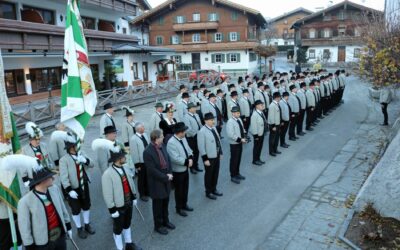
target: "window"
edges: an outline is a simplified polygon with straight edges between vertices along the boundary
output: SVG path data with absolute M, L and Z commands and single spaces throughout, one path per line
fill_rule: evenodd
M 16 16 L 15 5 L 11 3 L 5 2 L 0 2 L 0 18 L 8 19 L 12 19 L 16 20 Z
M 323 59 L 329 60 L 331 56 L 331 54 L 329 49 L 324 49 L 323 52 Z
M 201 41 L 201 37 L 200 34 L 196 33 L 197 34 L 193 34 L 192 37 L 192 42 L 200 42 Z
M 331 21 L 332 20 L 331 15 L 332 14 L 325 14 L 323 17 L 323 21 Z
M 193 21 L 196 22 L 200 22 L 201 21 L 201 17 L 200 13 L 194 13 L 193 16 Z
M 309 59 L 315 59 L 315 49 L 309 49 Z
M 324 37 L 323 35 L 324 38 L 329 38 L 331 35 L 331 30 L 329 29 L 324 29 L 323 33 Z
M 160 25 L 164 25 L 164 17 L 159 17 L 158 20 L 158 24 Z
M 44 68 L 30 69 L 30 73 L 32 89 L 33 92 L 42 92 L 47 91 L 49 87 L 53 87 L 51 89 L 60 88 L 61 78 L 61 67 L 55 67 L 53 68 Z
M 227 54 L 227 58 L 229 59 L 227 59 L 228 63 L 239 63 L 240 61 L 240 54 L 238 53 L 230 53 L 232 54 Z
M 222 42 L 223 40 L 223 34 L 221 33 L 216 33 L 214 39 L 215 42 Z
M 180 37 L 176 35 L 172 36 L 171 37 L 171 44 L 176 45 L 176 44 L 180 44 Z
M 184 16 L 177 16 L 176 19 L 176 23 L 181 24 L 185 23 L 186 21 Z
M 285 46 L 289 44 L 288 43 L 287 41 L 284 41 L 284 44 Z
M 346 35 L 346 27 L 344 26 L 339 26 L 338 31 L 339 36 L 343 37 L 344 36 Z
M 230 41 L 235 42 L 233 41 L 238 41 L 238 33 L 236 32 L 231 32 L 229 33 Z
M 225 55 L 223 54 L 213 54 L 211 55 L 212 63 L 225 63 Z
M 214 22 L 219 21 L 219 15 L 216 13 L 209 13 L 208 17 L 208 21 L 210 21 Z
M 316 30 L 314 29 L 310 29 L 309 32 L 309 38 L 311 39 L 316 38 Z
M 249 57 L 250 62 L 258 61 L 257 60 L 257 54 L 255 53 L 251 53 L 250 52 Z
M 122 28 L 122 32 L 123 34 L 127 34 L 127 28 L 123 27 L 125 28 Z
M 133 73 L 134 79 L 139 79 L 138 74 L 138 63 L 133 63 L 132 66 Z
M 84 27 L 86 29 L 90 29 L 94 30 L 95 28 L 95 20 L 94 18 L 86 17 L 82 17 L 83 28 Z
M 174 55 L 176 56 L 171 56 L 171 60 L 172 60 L 177 64 L 181 64 L 182 62 L 182 57 L 179 55 Z
M 157 36 L 156 39 L 156 44 L 159 45 L 163 45 L 164 41 L 162 40 L 164 40 L 162 36 Z
M 44 25 L 45 24 L 50 24 L 54 25 L 55 23 L 54 12 L 50 10 L 42 9 L 34 7 L 26 6 L 24 4 L 22 12 L 22 17 L 23 21 L 36 22 L 34 21 L 38 22 L 38 20 L 32 20 L 30 15 L 26 15 L 27 20 L 23 20 L 25 19 L 24 11 L 28 11 L 31 10 L 35 11 L 40 14 L 41 18 L 42 17 Z
M 16 96 L 17 95 L 26 94 L 25 90 L 25 86 L 24 71 L 21 69 L 17 70 L 8 70 L 4 71 L 4 76 L 6 91 L 8 97 Z
M 354 49 L 354 53 L 353 57 L 356 58 L 360 58 L 361 49 L 360 48 L 356 48 Z
M 231 15 L 231 19 L 234 21 L 237 21 L 238 19 L 239 14 L 238 13 L 237 11 L 232 11 Z
M 357 26 L 354 30 L 354 36 L 359 37 L 361 36 L 361 32 L 359 27 L 358 29 Z
M 346 12 L 343 10 L 342 10 L 338 12 L 337 17 L 339 20 L 345 20 L 346 18 Z

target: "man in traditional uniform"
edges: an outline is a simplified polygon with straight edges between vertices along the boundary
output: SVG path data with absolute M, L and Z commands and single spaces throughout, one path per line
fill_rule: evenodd
M 240 111 L 240 108 L 238 100 L 238 93 L 237 91 L 233 91 L 230 93 L 230 97 L 231 97 L 227 107 L 228 109 L 228 111 L 231 111 L 233 107 L 238 107 Z M 228 112 L 228 119 L 232 118 L 232 114 L 231 112 Z
M 122 143 L 124 143 L 124 146 L 128 148 L 129 148 L 129 141 L 131 137 L 135 134 L 135 126 L 136 122 L 134 120 L 134 110 L 126 106 L 124 106 L 123 105 L 122 110 L 125 110 L 126 114 L 125 112 L 126 121 L 121 125 L 122 137 Z
M 155 106 L 155 111 L 152 115 L 150 119 L 149 126 L 149 131 L 152 131 L 156 129 L 159 129 L 159 125 L 162 120 L 164 119 L 164 115 L 162 114 L 164 106 L 163 105 L 161 102 L 157 102 Z
M 311 131 L 313 131 L 313 129 L 311 126 L 313 125 L 314 117 L 315 106 L 316 104 L 314 92 L 314 85 L 315 85 L 314 81 L 311 81 L 309 85 L 309 89 L 306 91 L 307 109 L 306 126 L 306 130 Z
M 199 168 L 198 163 L 199 158 L 199 154 L 197 142 L 197 134 L 199 130 L 200 130 L 202 125 L 200 119 L 200 118 L 196 112 L 196 104 L 192 103 L 188 103 L 188 112 L 185 116 L 184 118 L 184 122 L 185 124 L 188 128 L 186 132 L 186 138 L 189 145 L 193 153 L 193 165 L 190 169 L 191 173 L 193 174 L 197 174 L 197 172 L 202 172 L 203 170 Z
M 215 124 L 217 129 L 220 135 L 220 131 L 222 130 L 222 121 L 220 121 L 218 120 L 218 116 L 222 114 L 221 113 L 216 104 L 216 97 L 214 94 L 210 94 L 208 102 L 203 105 L 202 108 L 202 113 L 204 114 L 208 113 L 212 113 L 215 118 Z
M 268 122 L 270 130 L 269 143 L 269 154 L 274 157 L 278 154 L 282 153 L 278 151 L 279 137 L 281 122 L 280 108 L 279 106 L 280 96 L 279 92 L 275 92 L 273 95 L 273 102 L 270 104 L 268 114 Z
M 172 171 L 168 154 L 164 146 L 163 141 L 164 138 L 161 130 L 153 130 L 150 135 L 151 142 L 144 152 L 143 155 L 145 166 L 147 172 L 150 196 L 152 199 L 152 205 L 154 224 L 154 230 L 160 234 L 164 235 L 168 234 L 167 229 L 175 230 L 175 226 L 170 222 L 168 216 L 168 211 L 169 197 L 171 189 L 171 182 L 173 179 Z
M 110 214 L 113 219 L 113 235 L 116 247 L 119 250 L 124 249 L 122 237 L 125 243 L 125 250 L 141 249 L 132 241 L 131 230 L 131 225 L 133 206 L 137 206 L 137 202 L 133 178 L 128 175 L 129 170 L 124 165 L 126 162 L 126 152 L 121 147 L 113 145 L 112 147 L 108 148 L 110 156 L 108 160 L 112 165 L 109 166 L 103 174 L 101 182 L 102 186 L 103 197 Z
M 307 102 L 305 93 L 306 91 L 306 84 L 305 82 L 301 82 L 299 91 L 297 91 L 296 95 L 300 101 L 300 108 L 297 126 L 297 135 L 304 136 L 306 133 L 303 132 L 303 127 L 305 114 L 307 106 Z
M 109 165 L 108 159 L 111 157 L 110 156 L 109 150 L 99 147 L 95 152 L 97 156 L 97 164 L 103 174 L 108 167 Z M 117 145 L 118 145 L 123 148 L 123 145 L 119 142 L 116 139 L 117 134 L 117 130 L 112 126 L 108 126 L 104 128 L 104 133 L 105 139 L 110 141 Z
M 192 88 L 192 93 L 190 95 L 190 102 L 194 103 L 199 107 L 200 107 L 201 101 L 199 98 L 198 94 L 199 92 L 199 87 L 196 85 L 195 84 Z
M 191 149 L 189 146 L 185 137 L 185 132 L 188 128 L 183 122 L 179 122 L 173 127 L 174 135 L 168 142 L 167 147 L 167 151 L 169 155 L 172 169 L 173 173 L 173 182 L 175 189 L 176 213 L 185 218 L 187 215 L 186 211 L 192 212 L 194 210 L 188 204 L 189 176 L 189 170 L 193 165 L 193 154 Z
M 248 133 L 250 125 L 250 121 L 252 109 L 252 105 L 250 100 L 249 97 L 249 93 L 248 89 L 245 89 L 242 91 L 242 95 L 239 100 L 239 105 L 241 114 L 241 118 L 243 122 L 245 131 L 246 131 L 246 137 L 249 142 L 250 140 L 250 138 L 247 133 Z
M 262 101 L 264 104 L 265 108 L 263 112 L 265 117 L 268 117 L 268 111 L 269 105 L 270 103 L 268 94 L 266 93 L 264 89 L 266 85 L 265 86 L 263 82 L 260 82 L 257 84 L 258 88 L 254 95 L 254 99 L 255 101 L 258 100 Z
M 136 133 L 130 139 L 130 155 L 132 158 L 132 162 L 134 163 L 137 174 L 138 180 L 138 190 L 140 197 L 141 201 L 148 202 L 149 191 L 147 179 L 147 175 L 146 171 L 143 157 L 143 153 L 147 146 L 149 145 L 150 141 L 148 136 L 145 132 L 145 128 L 143 123 L 137 122 L 135 126 Z
M 104 136 L 103 131 L 104 133 L 104 128 L 108 126 L 112 126 L 116 128 L 116 125 L 113 117 L 114 109 L 112 104 L 110 103 L 106 103 L 108 104 L 105 104 L 103 108 L 104 108 L 105 114 L 104 113 L 100 120 L 100 137 L 102 137 Z
M 226 129 L 227 135 L 229 139 L 231 155 L 230 158 L 230 170 L 231 180 L 233 183 L 240 184 L 240 181 L 245 180 L 245 177 L 240 174 L 240 166 L 242 155 L 243 148 L 243 144 L 247 144 L 246 133 L 242 120 L 240 118 L 240 108 L 235 106 L 231 108 L 232 117 L 227 121 Z
M 224 117 L 228 116 L 227 115 L 226 104 L 226 102 L 223 91 L 220 89 L 217 90 L 216 104 L 220 112 L 220 113 L 217 118 L 217 128 L 219 131 L 220 136 L 221 134 L 222 126 L 224 121 Z
M 187 92 L 188 90 L 185 85 L 184 86 L 183 84 L 179 86 L 179 90 L 180 92 L 176 97 L 176 103 L 179 103 L 180 102 L 182 98 L 182 94 Z
M 72 213 L 72 218 L 77 228 L 79 238 L 86 239 L 88 234 L 95 234 L 95 231 L 90 224 L 90 212 L 91 202 L 89 188 L 90 181 L 87 172 L 87 167 L 94 167 L 89 158 L 85 157 L 81 152 L 78 152 L 77 141 L 73 135 L 68 135 L 65 139 L 65 147 L 67 154 L 60 159 L 60 181 L 65 191 L 68 195 L 67 199 Z M 84 221 L 84 228 L 81 222 L 81 213 Z
M 257 100 L 254 104 L 255 105 L 255 109 L 251 117 L 250 130 L 250 131 L 253 136 L 254 141 L 253 152 L 253 159 L 252 163 L 259 166 L 265 164 L 265 162 L 261 160 L 261 154 L 263 146 L 264 138 L 266 131 L 267 133 L 268 126 L 267 119 L 264 114 L 263 110 L 265 109 L 264 104 L 261 100 Z
M 297 93 L 297 89 L 295 84 L 294 84 L 289 87 L 290 91 L 289 97 L 288 99 L 288 103 L 290 107 L 291 115 L 290 113 L 289 133 L 289 140 L 294 141 L 298 139 L 299 139 L 296 135 L 295 131 L 298 123 L 300 108 L 301 102 L 299 98 L 296 94 Z
M 181 100 L 178 103 L 177 107 L 177 111 L 178 121 L 179 121 L 183 122 L 185 114 L 187 113 L 187 107 L 190 97 L 188 93 L 187 92 L 183 92 L 181 96 L 182 96 Z
M 217 186 L 220 166 L 220 161 L 222 157 L 222 147 L 219 135 L 214 125 L 215 123 L 215 116 L 211 113 L 206 113 L 204 116 L 205 124 L 198 133 L 198 143 L 199 153 L 202 158 L 204 164 L 205 172 L 204 181 L 206 197 L 213 200 L 217 200 L 217 196 L 222 196 L 223 194 L 217 190 Z
M 290 119 L 291 109 L 288 103 L 289 93 L 285 91 L 284 91 L 282 95 L 282 98 L 279 103 L 281 114 L 281 118 L 280 137 L 280 146 L 284 148 L 288 148 L 290 145 L 286 144 L 286 135 L 289 127 L 289 123 Z
M 65 125 L 62 123 L 57 123 L 55 127 L 57 129 L 51 134 L 49 142 L 49 153 L 50 157 L 54 162 L 54 166 L 55 166 L 57 170 L 59 165 L 59 160 L 66 154 L 65 149 L 64 141 L 62 137 L 63 136 L 57 136 L 57 134 L 62 134 L 64 133 L 59 133 L 60 131 L 65 132 Z
M 40 249 L 57 250 L 66 250 L 66 233 L 72 239 L 72 233 L 69 214 L 64 204 L 61 192 L 57 186 L 53 184 L 53 176 L 56 174 L 41 165 L 37 165 L 31 170 L 33 175 L 30 185 L 31 191 L 21 198 L 18 204 L 18 223 L 24 247 L 28 250 Z

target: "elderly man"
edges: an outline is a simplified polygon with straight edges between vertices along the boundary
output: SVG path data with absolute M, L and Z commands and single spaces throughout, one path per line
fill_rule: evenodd
M 175 189 L 176 213 L 185 218 L 187 215 L 186 211 L 192 212 L 194 210 L 188 204 L 189 177 L 188 170 L 190 168 L 193 166 L 193 153 L 189 146 L 185 137 L 186 133 L 185 133 L 188 128 L 183 122 L 180 122 L 175 125 L 173 129 L 174 135 L 168 142 L 167 147 L 167 151 L 170 157 L 171 165 L 174 177 L 173 182 Z
M 102 137 L 104 136 L 103 131 L 104 133 L 104 128 L 108 126 L 112 126 L 116 128 L 116 125 L 113 117 L 114 109 L 112 104 L 110 103 L 106 103 L 103 108 L 105 112 L 101 118 L 100 121 L 100 137 Z
M 203 170 L 199 168 L 198 164 L 199 154 L 197 142 L 197 134 L 199 130 L 200 130 L 202 126 L 200 118 L 196 112 L 196 104 L 192 103 L 188 103 L 188 112 L 185 116 L 184 118 L 184 122 L 188 129 L 186 132 L 186 138 L 188 143 L 190 147 L 193 152 L 193 164 L 192 168 L 190 168 L 191 173 L 193 174 L 197 174 L 197 172 L 202 172 Z
M 173 179 L 172 171 L 168 154 L 164 146 L 163 141 L 164 138 L 161 130 L 153 130 L 150 135 L 151 142 L 144 152 L 143 155 L 145 166 L 147 172 L 150 196 L 152 199 L 152 205 L 154 224 L 154 230 L 160 234 L 164 235 L 168 234 L 167 229 L 175 230 L 175 226 L 169 221 L 168 212 L 169 197 L 171 189 L 171 182 Z
M 146 171 L 143 157 L 143 153 L 147 146 L 149 145 L 150 141 L 148 136 L 145 132 L 145 128 L 143 123 L 137 122 L 135 126 L 136 132 L 130 139 L 130 153 L 133 162 L 135 166 L 138 178 L 138 190 L 140 197 L 141 201 L 148 202 L 149 191 L 147 179 L 147 175 Z

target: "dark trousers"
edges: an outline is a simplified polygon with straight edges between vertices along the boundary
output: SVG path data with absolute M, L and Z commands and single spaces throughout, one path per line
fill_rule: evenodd
M 313 118 L 314 120 L 313 115 L 314 111 L 313 109 L 315 108 L 311 107 L 309 107 L 307 108 L 306 121 L 306 129 L 312 128 L 311 127 L 313 120 L 314 122 Z
M 322 97 L 321 100 L 321 104 L 322 114 L 325 115 L 326 115 L 328 110 L 327 107 L 327 97 Z
M 279 150 L 277 150 L 279 142 L 279 124 L 278 126 L 274 125 L 270 125 L 270 129 L 269 144 L 269 154 L 277 152 Z M 275 131 L 273 130 L 275 127 Z
M 60 238 L 53 242 L 49 241 L 46 245 L 42 246 L 36 246 L 32 249 L 39 250 L 65 250 L 67 249 L 66 240 L 65 234 L 63 235 L 61 235 Z
M 264 135 L 260 136 L 256 135 L 253 135 L 254 139 L 253 156 L 253 162 L 259 161 L 261 160 L 260 158 L 262 151 L 264 139 Z
M 216 126 L 217 131 L 220 137 L 221 135 L 222 129 L 222 125 L 217 125 L 219 126 Z
M 89 190 L 89 185 L 87 184 L 85 184 L 85 188 L 83 192 L 81 189 L 74 189 L 75 193 L 76 191 L 78 195 L 78 199 L 74 199 L 68 196 L 68 203 L 71 209 L 72 216 L 73 215 L 78 215 L 81 213 L 81 209 L 82 210 L 86 211 L 90 209 L 91 205 Z
M 193 164 L 192 168 L 195 169 L 199 169 L 198 164 L 199 157 L 199 153 L 197 141 L 197 135 L 193 137 L 187 137 L 187 141 L 190 148 L 192 149 L 193 153 Z
M 234 177 L 239 175 L 240 173 L 240 166 L 243 148 L 243 146 L 240 142 L 239 144 L 230 144 L 230 150 L 231 154 L 230 159 L 230 173 L 231 177 Z
M 135 166 L 136 167 L 138 171 L 137 175 L 138 179 L 138 190 L 140 197 L 149 196 L 148 184 L 147 177 L 147 172 L 145 168 L 145 164 L 143 163 L 136 163 Z
M 117 208 L 118 214 L 119 212 L 119 217 L 115 218 L 113 218 L 113 233 L 117 235 L 119 235 L 122 233 L 123 229 L 128 229 L 131 225 L 132 214 L 133 210 L 132 208 L 132 204 L 128 205 L 123 206 L 125 207 Z
M 5 249 L 9 250 L 13 245 L 11 232 L 9 219 L 0 219 L 0 250 Z M 21 245 L 22 243 L 20 235 L 18 228 L 18 223 L 14 223 L 16 228 L 17 238 L 17 245 Z M 17 222 L 17 216 L 15 213 L 14 216 L 15 222 Z
M 303 125 L 304 121 L 305 111 L 304 109 L 300 109 L 300 110 L 297 122 L 297 134 L 301 133 L 302 131 L 303 133 Z
M 169 197 L 168 197 L 164 199 L 152 199 L 152 204 L 153 216 L 155 230 L 161 227 L 166 225 L 168 222 L 169 224 L 168 211 Z
M 291 115 L 290 119 L 289 128 L 289 138 L 294 138 L 296 137 L 295 132 L 296 127 L 298 122 L 298 114 L 294 114 L 294 113 Z M 293 115 L 295 116 L 293 117 L 292 117 Z
M 317 113 L 315 117 L 315 119 L 320 118 L 322 115 L 322 109 L 321 100 L 320 100 L 317 105 L 316 108 L 317 112 L 315 113 Z
M 280 134 L 280 145 L 283 145 L 287 142 L 285 141 L 287 130 L 288 132 L 289 125 L 289 121 L 283 121 L 283 125 L 281 126 L 279 136 Z
M 217 186 L 219 174 L 220 164 L 220 160 L 218 156 L 217 158 L 215 158 L 209 159 L 210 165 L 211 166 L 205 166 L 205 173 L 204 178 L 205 190 L 206 194 L 209 194 L 213 192 L 217 191 Z
M 384 124 L 388 124 L 388 115 L 387 111 L 388 103 L 381 103 L 382 108 L 382 112 L 384 116 Z
M 189 183 L 189 177 L 188 170 L 184 171 L 186 172 L 173 172 L 173 176 L 174 176 L 173 180 L 173 184 L 175 188 L 175 195 L 176 209 L 179 210 L 187 206 L 188 197 Z
M 246 132 L 247 135 L 249 130 L 250 124 L 250 117 L 246 117 L 242 116 L 241 118 L 243 122 L 244 128 Z

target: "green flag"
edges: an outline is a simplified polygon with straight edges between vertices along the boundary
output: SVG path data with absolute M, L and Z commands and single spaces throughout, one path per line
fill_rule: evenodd
M 89 62 L 86 42 L 85 38 L 77 0 L 68 0 L 66 19 L 66 25 L 64 43 L 64 53 L 61 96 L 61 121 L 68 127 L 76 133 L 80 139 L 83 139 L 86 128 L 91 118 L 95 113 L 97 102 L 97 98 L 91 70 Z

